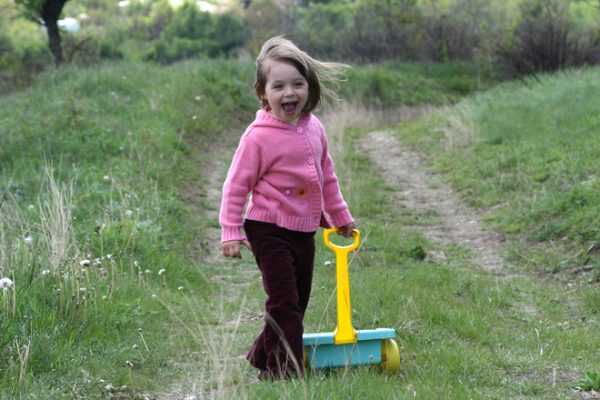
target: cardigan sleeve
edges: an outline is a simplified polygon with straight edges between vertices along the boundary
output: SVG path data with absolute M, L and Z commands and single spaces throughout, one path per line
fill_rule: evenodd
M 338 227 L 346 225 L 355 221 L 351 214 L 341 192 L 338 180 L 334 170 L 333 162 L 328 151 L 327 139 L 323 133 L 322 139 L 323 143 L 323 158 L 321 164 L 323 175 L 323 192 L 324 210 L 329 216 L 334 226 Z
M 219 220 L 221 227 L 221 242 L 236 240 L 243 240 L 246 236 L 242 233 L 243 219 L 243 213 L 248 195 L 254 187 L 264 172 L 266 162 L 264 157 L 264 153 L 258 144 L 246 135 L 244 135 L 241 140 L 232 160 L 227 176 L 223 186 Z

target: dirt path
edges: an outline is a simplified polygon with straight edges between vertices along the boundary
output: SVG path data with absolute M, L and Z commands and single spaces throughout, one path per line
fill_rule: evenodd
M 470 251 L 472 265 L 501 279 L 506 279 L 515 276 L 511 266 L 506 264 L 502 257 L 505 250 L 504 238 L 499 234 L 485 228 L 482 222 L 483 214 L 466 206 L 450 186 L 442 182 L 439 175 L 429 172 L 421 155 L 407 148 L 397 139 L 392 131 L 383 130 L 370 132 L 358 144 L 380 170 L 383 177 L 394 189 L 394 194 L 400 203 L 420 214 L 435 215 L 435 224 L 417 226 L 426 237 L 444 247 L 451 245 L 458 245 Z M 226 298 L 231 302 L 243 303 L 243 297 L 249 285 L 260 281 L 260 276 L 247 251 L 243 263 L 222 257 L 219 243 L 218 212 L 223 180 L 240 132 L 224 135 L 210 144 L 210 151 L 202 150 L 207 159 L 199 163 L 201 179 L 182 189 L 184 199 L 193 212 L 210 222 L 204 242 L 198 245 L 197 256 L 208 280 L 221 291 L 214 301 Z M 262 317 L 258 307 L 244 307 L 235 320 L 229 315 L 213 323 L 212 329 L 223 327 L 218 332 L 224 335 L 216 337 L 211 344 L 217 349 L 212 352 L 222 357 L 217 362 L 223 368 L 212 368 L 216 378 L 198 376 L 198 366 L 181 363 L 189 371 L 181 380 L 156 397 L 161 399 L 172 400 L 178 399 L 195 400 L 202 398 L 239 398 L 228 394 L 236 393 L 236 387 L 252 384 L 247 375 L 239 374 L 232 379 L 231 366 L 241 370 L 240 366 L 246 362 L 239 357 L 240 349 L 220 351 L 221 341 L 225 341 L 227 333 L 247 321 L 259 321 Z M 343 130 L 349 126 L 372 129 L 381 123 L 392 127 L 397 121 L 386 115 L 372 115 L 359 108 L 336 112 L 322 118 L 327 126 L 331 147 L 343 142 Z M 533 304 L 516 302 L 515 306 L 528 315 L 538 317 L 540 313 Z M 395 118 L 406 119 L 415 117 L 420 111 L 407 109 L 401 113 L 394 113 Z M 436 260 L 450 258 L 441 252 L 433 255 Z M 599 398 L 593 396 L 581 395 L 582 399 Z M 370 127 L 361 124 L 371 120 Z M 339 137 L 336 142 L 336 130 Z
M 485 270 L 504 275 L 506 270 L 502 257 L 503 247 L 503 239 L 500 234 L 485 229 L 480 222 L 482 216 L 465 206 L 458 196 L 447 184 L 441 183 L 435 175 L 427 171 L 419 154 L 404 147 L 390 131 L 375 131 L 367 135 L 360 143 L 360 147 L 367 152 L 372 162 L 380 168 L 386 181 L 398 190 L 394 193 L 402 204 L 423 214 L 432 212 L 438 217 L 439 223 L 433 225 L 419 226 L 425 236 L 433 241 L 444 245 L 457 244 L 471 251 L 472 255 L 472 262 Z M 434 259 L 445 259 L 445 254 L 434 254 Z
M 260 275 L 249 252 L 243 252 L 244 259 L 240 261 L 226 258 L 222 255 L 220 244 L 221 231 L 218 222 L 222 185 L 240 134 L 239 132 L 224 133 L 210 143 L 209 151 L 196 144 L 191 144 L 204 158 L 199 159 L 197 163 L 199 179 L 181 188 L 180 196 L 192 212 L 207 222 L 202 241 L 195 244 L 192 250 L 193 258 L 199 261 L 199 272 L 210 284 L 215 294 L 212 298 L 211 306 L 218 314 L 213 316 L 218 322 L 207 326 L 201 335 L 202 341 L 195 350 L 203 353 L 201 361 L 204 365 L 200 367 L 197 360 L 178 362 L 178 366 L 187 371 L 187 375 L 177 382 L 160 393 L 155 394 L 156 398 L 163 400 L 198 400 L 202 398 L 220 399 L 228 397 L 229 390 L 228 375 L 233 370 L 238 371 L 245 361 L 242 354 L 233 349 L 236 333 L 241 325 L 248 322 L 262 320 L 262 313 L 255 307 L 247 305 L 245 299 L 250 285 L 260 282 Z M 203 369 L 209 362 L 216 373 L 209 376 L 203 376 Z M 235 304 L 236 311 L 218 310 L 228 304 Z
M 466 207 L 448 185 L 438 183 L 434 174 L 428 173 L 418 153 L 407 150 L 389 131 L 375 131 L 366 136 L 359 145 L 379 168 L 389 184 L 396 188 L 395 194 L 404 205 L 421 213 L 435 212 L 440 224 L 419 227 L 429 239 L 444 245 L 456 244 L 468 249 L 473 253 L 473 262 L 488 271 L 502 275 L 506 274 L 501 256 L 503 249 L 502 240 L 497 234 L 485 230 L 480 222 L 480 215 Z M 201 179 L 182 189 L 182 196 L 193 212 L 209 222 L 204 239 L 195 251 L 207 278 L 220 294 L 215 299 L 215 303 L 226 299 L 231 303 L 236 302 L 243 303 L 243 297 L 249 285 L 260 281 L 260 276 L 251 259 L 251 255 L 246 252 L 244 262 L 226 259 L 221 254 L 219 239 L 218 214 L 222 184 L 240 133 L 224 134 L 210 144 L 210 151 L 202 150 L 208 158 L 198 162 Z M 231 388 L 225 386 L 227 379 L 219 380 L 212 389 L 202 388 L 202 380 L 189 375 L 157 396 L 162 399 L 172 400 L 179 399 L 217 398 L 224 393 L 230 393 Z M 397 122 L 385 115 L 372 115 L 360 110 L 350 109 L 343 112 L 339 110 L 322 117 L 327 123 L 330 142 L 334 148 L 336 135 L 343 135 L 344 128 L 368 121 L 380 122 L 389 120 L 389 126 Z M 263 315 L 255 308 L 244 308 L 236 320 L 229 320 L 227 315 L 220 323 L 225 331 L 245 322 L 261 320 Z M 414 117 L 419 112 L 407 109 L 402 115 L 402 119 Z M 243 360 L 219 360 L 224 365 L 239 365 Z M 433 256 L 441 260 L 446 256 L 440 253 Z M 190 364 L 190 373 L 196 368 Z M 223 355 L 229 352 L 216 352 Z

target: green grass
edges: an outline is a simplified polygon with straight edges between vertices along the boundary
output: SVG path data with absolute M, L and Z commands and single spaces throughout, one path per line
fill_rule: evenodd
M 492 332 L 498 331 L 492 342 L 507 355 L 500 357 L 502 368 L 491 368 L 497 372 L 504 371 L 505 384 L 499 384 L 498 398 L 525 396 L 534 398 L 567 397 L 575 381 L 581 387 L 589 383 L 597 368 L 593 356 L 597 342 L 598 310 L 597 282 L 600 276 L 600 260 L 597 254 L 587 252 L 589 247 L 600 242 L 598 226 L 600 195 L 597 173 L 600 166 L 597 110 L 600 104 L 594 93 L 600 88 L 600 70 L 594 68 L 543 76 L 539 82 L 519 82 L 503 84 L 489 91 L 466 99 L 425 119 L 401 125 L 397 132 L 404 141 L 428 155 L 432 167 L 445 176 L 469 204 L 487 211 L 487 222 L 508 234 L 509 260 L 517 270 L 534 273 L 527 279 L 498 287 L 503 296 L 512 293 L 502 304 L 532 303 L 539 311 L 534 315 L 516 315 L 514 310 L 497 310 Z M 551 374 L 558 375 L 556 387 L 551 388 L 548 384 Z M 480 322 L 484 316 L 477 310 L 475 319 Z M 485 338 L 478 333 L 475 337 L 479 343 Z M 449 310 L 443 310 L 442 317 L 448 318 Z M 518 384 L 508 390 L 507 383 Z
M 190 197 L 185 188 L 202 185 L 206 178 L 204 167 L 212 156 L 210 144 L 218 136 L 235 128 L 236 136 L 252 117 L 257 103 L 252 92 L 253 63 L 207 61 L 184 63 L 165 68 L 141 64 L 125 63 L 87 69 L 67 68 L 41 75 L 32 88 L 0 98 L 0 276 L 13 280 L 14 287 L 2 292 L 0 327 L 0 393 L 7 398 L 87 398 L 158 393 L 184 375 L 185 368 L 176 366 L 189 362 L 207 367 L 206 376 L 213 374 L 218 363 L 206 362 L 205 345 L 210 336 L 200 335 L 206 322 L 211 325 L 240 311 L 237 299 L 218 306 L 219 287 L 211 286 L 206 279 L 221 272 L 221 267 L 204 264 L 205 229 L 216 224 L 204 214 L 217 206 L 198 196 L 193 199 L 201 204 L 189 205 L 181 199 Z M 357 67 L 354 85 L 362 85 L 374 74 L 386 74 L 385 70 Z M 250 293 L 254 306 L 260 297 L 260 285 L 254 285 Z M 250 336 L 257 330 L 256 323 L 238 328 Z M 437 78 L 424 69 L 420 79 L 434 82 Z M 433 101 L 441 91 L 429 91 L 424 101 Z M 231 351 L 241 352 L 246 344 L 236 342 Z M 388 93 L 367 91 L 364 97 Z M 411 66 L 412 74 L 419 74 L 417 67 Z
M 352 144 L 362 136 L 364 130 L 346 131 L 344 153 L 337 155 L 337 171 L 362 233 L 363 242 L 359 255 L 352 259 L 350 278 L 352 290 L 353 321 L 356 329 L 396 328 L 402 355 L 402 368 L 397 376 L 388 376 L 367 368 L 313 372 L 306 380 L 289 383 L 262 383 L 248 387 L 246 394 L 251 399 L 308 398 L 324 399 L 371 398 L 410 399 L 414 398 L 481 399 L 529 398 L 533 399 L 572 398 L 574 385 L 584 372 L 596 368 L 596 344 L 599 340 L 597 309 L 589 307 L 597 301 L 593 287 L 570 289 L 560 285 L 546 284 L 529 275 L 503 280 L 472 268 L 461 253 L 452 254 L 446 262 L 421 261 L 409 250 L 420 245 L 428 252 L 440 246 L 430 242 L 414 229 L 415 212 L 398 206 L 388 186 L 378 177 L 378 173 Z M 311 332 L 333 331 L 335 324 L 335 302 L 331 300 L 335 286 L 332 253 L 324 248 L 318 235 L 319 247 L 313 293 L 304 328 Z M 249 342 L 254 334 L 248 331 L 242 338 Z M 423 224 L 429 217 L 420 215 Z
M 345 97 L 359 101 L 371 108 L 393 108 L 399 105 L 416 106 L 425 104 L 436 105 L 441 105 L 454 102 L 468 94 L 491 87 L 496 82 L 503 77 L 500 72 L 494 73 L 475 64 L 457 62 L 440 64 L 390 63 L 367 65 L 350 70 L 348 74 L 349 85 L 342 85 L 341 90 Z
M 199 168 L 203 160 L 194 152 L 204 149 L 219 132 L 252 115 L 254 104 L 248 66 L 236 63 L 185 63 L 168 69 L 127 63 L 88 70 L 68 68 L 43 76 L 31 90 L 0 99 L 0 196 L 3 200 L 0 221 L 1 274 L 16 282 L 16 307 L 4 300 L 5 310 L 0 321 L 0 392 L 11 398 L 28 397 L 31 393 L 44 398 L 87 398 L 105 393 L 108 384 L 127 394 L 149 391 L 178 375 L 164 363 L 174 358 L 170 334 L 177 333 L 164 328 L 175 323 L 165 304 L 175 310 L 192 291 L 201 299 L 210 296 L 210 288 L 198 268 L 201 255 L 190 253 L 193 243 L 202 237 L 203 215 L 194 215 L 182 204 L 180 187 L 191 181 L 201 181 Z
M 420 122 L 402 130 L 402 136 L 410 143 L 433 156 L 437 170 L 447 172 L 453 185 L 472 206 L 496 209 L 488 217 L 491 223 L 509 234 L 518 234 L 527 241 L 513 251 L 515 262 L 554 272 L 590 265 L 600 268 L 598 257 L 588 256 L 588 247 L 600 241 L 600 181 L 597 175 L 600 165 L 600 147 L 598 143 L 600 123 L 598 112 L 600 101 L 595 94 L 600 87 L 600 74 L 597 67 L 578 71 L 571 71 L 543 77 L 541 82 L 509 83 L 463 101 L 455 108 L 451 108 L 426 122 Z M 539 252 L 532 253 L 528 246 L 542 244 Z M 448 121 L 455 121 L 452 134 Z
M 141 398 L 146 394 L 159 398 L 179 386 L 199 397 L 275 399 L 286 398 L 432 398 L 465 399 L 572 398 L 574 386 L 594 387 L 597 370 L 598 310 L 600 302 L 596 285 L 586 283 L 595 271 L 572 283 L 533 274 L 503 281 L 470 267 L 467 253 L 458 249 L 444 249 L 449 259 L 438 263 L 422 260 L 422 254 L 439 249 L 411 226 L 434 222 L 433 217 L 399 206 L 393 192 L 353 144 L 378 121 L 348 122 L 341 137 L 333 137 L 337 171 L 364 238 L 361 250 L 351 263 L 353 318 L 357 328 L 395 327 L 402 349 L 402 369 L 396 377 L 363 368 L 318 372 L 301 381 L 256 383 L 250 368 L 241 357 L 261 327 L 262 289 L 252 259 L 206 261 L 206 230 L 217 223 L 207 215 L 217 207 L 202 195 L 207 163 L 215 155 L 210 145 L 218 135 L 227 135 L 233 142 L 252 117 L 257 102 L 251 91 L 253 68 L 249 62 L 189 62 L 166 68 L 127 63 L 86 70 L 68 68 L 42 76 L 31 89 L 0 98 L 0 275 L 14 280 L 16 290 L 0 291 L 0 398 Z M 398 126 L 401 139 L 423 151 L 474 207 L 496 207 L 488 220 L 515 240 L 509 256 L 535 271 L 566 262 L 597 265 L 597 256 L 573 253 L 598 240 L 597 223 L 597 147 L 594 133 L 598 71 L 593 69 L 545 77 L 538 83 L 510 83 L 458 102 L 462 96 L 491 86 L 491 80 L 478 79 L 468 66 L 387 65 L 355 67 L 344 90 L 369 105 L 459 103 L 439 115 Z M 306 331 L 332 331 L 335 325 L 334 304 L 329 301 L 335 287 L 331 253 L 319 244 L 313 295 L 306 319 Z M 191 206 L 188 187 L 201 191 Z M 225 284 L 214 283 L 223 274 L 230 277 Z M 574 132 L 566 142 L 561 132 Z

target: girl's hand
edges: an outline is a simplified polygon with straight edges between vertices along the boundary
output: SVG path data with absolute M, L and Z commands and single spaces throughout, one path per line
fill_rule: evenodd
M 251 251 L 251 246 L 248 240 L 244 239 L 245 240 L 235 240 L 229 241 L 222 243 L 222 251 L 224 256 L 229 257 L 238 258 L 242 258 L 240 249 L 242 244 Z
M 337 233 L 347 238 L 352 238 L 353 236 L 353 230 L 354 230 L 356 226 L 354 222 L 353 222 L 341 227 L 337 227 Z

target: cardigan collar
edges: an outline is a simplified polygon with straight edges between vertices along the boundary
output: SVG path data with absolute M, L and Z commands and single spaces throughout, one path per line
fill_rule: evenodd
M 296 124 L 291 124 L 280 120 L 276 118 L 269 113 L 269 109 L 266 107 L 257 111 L 256 115 L 256 119 L 254 125 L 260 125 L 294 131 L 299 128 L 303 128 L 307 125 L 311 118 L 311 113 L 306 113 L 301 116 Z

